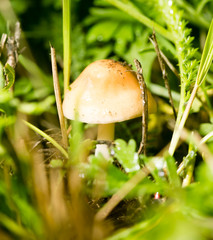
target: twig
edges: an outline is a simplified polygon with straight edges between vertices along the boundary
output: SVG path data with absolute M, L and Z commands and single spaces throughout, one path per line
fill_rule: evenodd
M 136 73 L 138 81 L 140 86 L 142 98 L 142 107 L 143 105 L 142 112 L 142 138 L 140 144 L 139 151 L 138 149 L 138 154 L 143 153 L 145 156 L 146 154 L 146 148 L 147 134 L 148 124 L 147 126 L 148 118 L 148 100 L 146 86 L 145 81 L 143 76 L 143 72 L 141 64 L 137 59 L 134 59 L 134 61 L 137 71 Z
M 160 54 L 166 64 L 174 74 L 175 74 L 178 79 L 180 79 L 180 77 L 179 73 L 173 65 L 169 60 L 159 48 L 159 50 Z M 152 38 L 151 41 L 152 43 Z
M 157 54 L 158 59 L 162 73 L 163 81 L 164 79 L 165 87 L 167 88 L 169 96 L 169 100 L 173 110 L 173 113 L 176 120 L 177 116 L 174 106 L 174 103 L 172 98 L 171 91 L 169 84 L 166 70 L 164 62 L 161 54 L 160 53 L 160 52 L 157 41 L 154 30 L 152 36 L 150 39 L 150 40 L 154 46 L 155 48 L 155 50 Z
M 133 190 L 135 186 L 141 182 L 150 172 L 148 168 L 146 167 L 145 167 L 139 171 L 128 181 L 122 186 L 120 190 L 114 194 L 110 200 L 102 207 L 96 215 L 95 218 L 96 221 L 101 221 L 105 219 L 109 214 L 119 203 L 129 192 Z
M 51 51 L 51 55 L 52 69 L 53 79 L 54 89 L 56 101 L 57 108 L 59 119 L 62 135 L 62 140 L 65 148 L 67 148 L 68 144 L 67 133 L 65 122 L 65 119 L 63 114 L 62 107 L 61 95 L 59 82 L 57 69 L 56 56 L 55 49 L 51 46 L 50 45 Z
M 7 49 L 7 54 L 8 58 L 6 64 L 8 63 L 9 65 L 15 69 L 16 66 L 18 61 L 18 50 L 20 45 L 19 42 L 21 33 L 20 22 L 16 22 L 14 33 L 14 36 L 10 36 L 8 37 L 6 45 Z

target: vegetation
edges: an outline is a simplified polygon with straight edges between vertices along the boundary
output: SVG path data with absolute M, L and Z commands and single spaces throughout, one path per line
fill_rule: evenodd
M 111 240 L 128 239 L 182 239 L 205 240 L 213 238 L 213 70 L 212 62 L 213 56 L 213 2 L 209 0 L 128 0 L 95 0 L 91 1 L 75 0 L 47 0 L 39 1 L 17 0 L 1 0 L 0 5 L 0 197 L 0 239 L 90 239 L 94 240 L 105 239 Z M 134 64 L 134 58 L 141 63 L 146 84 L 158 104 L 157 112 L 149 115 L 146 148 L 146 155 L 138 152 L 141 142 L 143 129 L 141 117 L 116 124 L 115 141 L 109 143 L 110 159 L 106 159 L 100 154 L 95 157 L 97 126 L 63 119 L 60 100 L 69 86 L 89 63 L 101 59 L 112 59 L 126 62 L 132 65 L 133 71 L 139 71 Z M 174 106 L 170 102 L 168 86 L 171 90 Z M 160 51 L 156 53 L 156 44 Z M 174 116 L 173 107 L 178 117 Z M 153 43 L 153 35 L 157 41 Z

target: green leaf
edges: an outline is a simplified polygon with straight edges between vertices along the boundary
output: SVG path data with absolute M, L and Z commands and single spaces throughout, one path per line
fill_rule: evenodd
M 14 86 L 14 94 L 15 98 L 17 96 L 22 96 L 26 98 L 26 95 L 30 93 L 30 92 L 33 88 L 32 84 L 28 78 L 20 78 L 16 83 Z
M 120 54 L 124 53 L 128 42 L 132 42 L 134 38 L 133 29 L 133 28 L 132 24 L 121 24 L 119 27 L 119 28 L 114 37 L 115 37 L 116 41 L 115 48 L 116 53 Z
M 129 140 L 128 145 L 124 140 L 120 139 L 116 139 L 118 140 L 115 140 L 115 146 L 114 150 L 115 152 L 115 156 L 119 162 L 123 167 L 127 173 L 132 172 L 138 171 L 140 168 L 138 155 L 136 152 L 136 144 L 134 140 L 133 139 Z
M 15 70 L 8 64 L 6 64 L 5 68 L 4 68 L 6 76 L 7 76 L 8 83 L 4 89 L 9 89 L 13 86 L 15 79 Z
M 167 165 L 167 167 L 169 179 L 170 184 L 174 187 L 180 187 L 181 185 L 179 177 L 177 174 L 177 168 L 175 163 L 175 159 L 171 156 L 169 155 L 168 154 L 165 158 Z
M 13 97 L 11 92 L 7 91 L 4 89 L 2 90 L 0 90 L 0 105 L 3 104 L 4 104 L 10 101 L 10 99 L 11 101 Z
M 199 130 L 200 134 L 204 136 L 205 135 L 212 131 L 213 131 L 213 124 L 209 123 L 203 123 L 201 125 L 200 123 L 200 127 Z
M 113 36 L 115 31 L 117 28 L 119 23 L 114 21 L 103 21 L 99 23 L 98 23 L 92 27 L 89 31 L 87 35 L 87 39 L 88 43 L 92 43 L 96 41 L 101 41 L 106 42 L 110 40 Z
M 106 178 L 106 190 L 105 190 L 108 195 L 111 195 L 117 192 L 128 180 L 129 179 L 128 176 L 119 169 L 113 165 L 109 165 Z
M 24 102 L 19 104 L 18 109 L 21 112 L 28 114 L 39 115 L 44 112 L 48 110 L 50 107 L 55 101 L 55 100 L 54 96 L 50 96 L 40 102 Z
M 103 59 L 107 58 L 112 50 L 112 45 L 108 44 L 105 44 L 105 46 L 103 46 L 100 48 L 94 48 L 88 49 L 87 54 L 88 52 L 89 57 L 90 55 L 93 56 L 94 61 L 96 60 Z

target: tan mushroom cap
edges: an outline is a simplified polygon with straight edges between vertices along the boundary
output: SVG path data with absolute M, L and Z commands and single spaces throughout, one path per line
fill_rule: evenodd
M 130 71 L 131 69 L 129 66 L 113 60 L 99 60 L 88 65 L 74 82 L 70 86 L 70 90 L 65 95 L 63 106 L 63 110 L 65 117 L 72 120 L 77 119 L 82 122 L 98 124 L 104 124 L 124 121 L 141 116 L 142 112 L 142 105 L 141 92 L 138 81 L 134 72 Z M 152 113 L 156 111 L 156 103 L 148 90 L 148 112 Z

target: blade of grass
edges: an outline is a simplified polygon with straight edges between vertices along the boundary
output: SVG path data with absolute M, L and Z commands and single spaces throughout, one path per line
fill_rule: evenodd
M 196 80 L 197 85 L 201 85 L 205 79 L 209 69 L 212 63 L 213 55 L 213 19 L 212 21 L 209 30 L 204 47 L 204 49 L 201 58 L 200 66 L 198 72 Z
M 51 51 L 51 57 L 52 67 L 53 81 L 55 96 L 56 100 L 57 110 L 58 113 L 61 130 L 62 135 L 62 139 L 64 147 L 67 148 L 68 144 L 67 134 L 65 121 L 62 109 L 61 93 L 60 88 L 59 82 L 57 69 L 56 56 L 55 49 L 51 46 L 50 45 Z
M 63 0 L 63 53 L 64 71 L 64 93 L 68 90 L 69 84 L 70 75 L 71 57 L 71 0 Z
M 212 63 L 213 57 L 213 20 L 212 20 L 207 37 L 202 55 L 200 64 L 195 84 L 192 92 L 186 107 L 179 125 L 178 125 L 173 134 L 169 150 L 169 154 L 172 155 L 174 154 L 176 147 L 180 137 L 181 133 L 189 114 L 191 107 L 196 95 L 198 89 L 205 79 L 209 69 Z
M 53 145 L 67 158 L 68 158 L 68 154 L 63 147 L 58 144 L 54 139 L 41 130 L 35 126 L 28 122 L 23 120 L 24 123 L 30 128 L 37 133 L 43 137 L 47 140 Z

